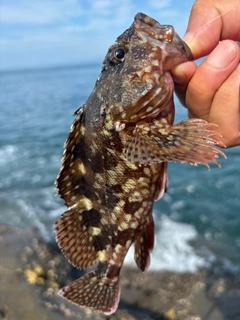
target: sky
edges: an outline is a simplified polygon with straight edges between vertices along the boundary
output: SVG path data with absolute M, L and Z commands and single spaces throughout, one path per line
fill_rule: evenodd
M 141 12 L 147 14 L 158 21 L 162 24 L 172 24 L 180 36 L 184 35 L 186 29 L 191 8 L 195 0 L 123 0 L 119 1 L 113 0 L 0 0 L 0 70 L 10 70 L 36 68 L 52 66 L 69 65 L 89 63 L 102 61 L 109 47 L 122 32 L 130 26 L 136 13 Z

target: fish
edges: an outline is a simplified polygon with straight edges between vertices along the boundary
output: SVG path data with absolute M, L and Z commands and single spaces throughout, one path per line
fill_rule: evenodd
M 167 190 L 168 181 L 167 174 L 168 162 L 188 163 L 192 165 L 202 164 L 209 168 L 209 161 L 219 166 L 218 157 L 226 155 L 216 145 L 222 147 L 220 135 L 212 127 L 217 125 L 198 119 L 187 119 L 173 125 L 175 111 L 173 98 L 174 86 L 170 71 L 175 66 L 193 58 L 189 48 L 177 34 L 171 25 L 162 25 L 152 18 L 142 13 L 137 13 L 132 24 L 116 41 L 109 49 L 104 59 L 101 73 L 89 98 L 74 114 L 75 118 L 64 146 L 65 150 L 63 155 L 61 168 L 56 180 L 56 186 L 59 195 L 65 202 L 67 209 L 54 225 L 56 240 L 62 252 L 71 264 L 80 269 L 88 269 L 86 274 L 62 288 L 59 294 L 71 302 L 108 315 L 114 313 L 118 307 L 120 296 L 120 271 L 130 246 L 134 243 L 134 259 L 140 270 L 145 271 L 150 263 L 150 255 L 154 246 L 154 222 L 152 213 L 154 201 L 160 199 Z

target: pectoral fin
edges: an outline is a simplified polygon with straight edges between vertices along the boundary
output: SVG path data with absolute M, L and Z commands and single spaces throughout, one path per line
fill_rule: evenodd
M 220 166 L 217 158 L 221 155 L 226 158 L 225 154 L 221 151 L 213 146 L 214 144 L 224 147 L 224 145 L 217 140 L 217 137 L 221 137 L 219 133 L 208 128 L 216 125 L 207 122 L 203 120 L 195 119 L 185 120 L 173 125 L 169 125 L 165 118 L 160 121 L 158 119 L 151 123 L 142 123 L 137 126 L 132 137 L 128 141 L 124 153 L 128 161 L 145 165 L 154 163 L 165 162 L 175 162 L 188 163 L 194 165 L 202 164 L 209 168 L 208 162 L 211 161 Z

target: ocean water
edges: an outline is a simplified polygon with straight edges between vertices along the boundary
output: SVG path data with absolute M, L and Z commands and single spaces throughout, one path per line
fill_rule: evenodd
M 54 181 L 60 168 L 64 142 L 68 134 L 73 119 L 72 114 L 80 105 L 84 103 L 91 92 L 101 68 L 100 64 L 94 65 L 54 68 L 0 73 L 0 223 L 26 228 L 34 226 L 38 228 L 46 241 L 53 239 L 52 226 L 53 222 L 58 219 L 65 209 L 61 200 L 55 196 Z M 203 166 L 196 167 L 185 164 L 169 164 L 169 186 L 168 193 L 159 201 L 155 203 L 154 209 L 155 225 L 155 245 L 150 269 L 158 270 L 163 269 L 179 271 L 193 271 L 203 267 L 214 267 L 240 274 L 240 147 L 226 150 L 227 160 L 220 159 L 222 168 L 212 165 L 210 172 Z M 176 121 L 187 118 L 186 110 L 176 102 Z M 132 250 L 125 261 L 133 264 Z

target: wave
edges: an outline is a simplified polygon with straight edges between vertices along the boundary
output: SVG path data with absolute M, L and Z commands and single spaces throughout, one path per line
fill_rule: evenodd
M 16 160 L 18 153 L 18 147 L 13 145 L 4 145 L 0 150 L 0 166 L 3 166 L 9 163 L 9 161 L 11 161 Z
M 193 247 L 189 243 L 189 241 L 194 240 L 199 236 L 194 226 L 173 221 L 165 215 L 158 217 L 155 214 L 155 243 L 151 258 L 151 263 L 149 269 L 153 271 L 165 270 L 169 270 L 177 272 L 188 272 L 186 271 L 194 272 L 203 267 L 207 267 L 208 265 L 207 261 L 202 257 L 198 256 L 195 252 Z M 133 252 L 133 247 L 131 247 L 125 261 L 128 264 L 134 265 Z

